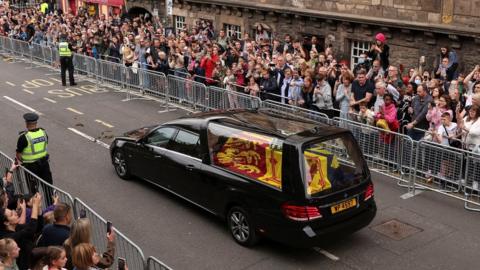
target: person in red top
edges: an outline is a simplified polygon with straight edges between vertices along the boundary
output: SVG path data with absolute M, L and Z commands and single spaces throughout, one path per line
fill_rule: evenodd
M 206 84 L 213 84 L 214 82 L 212 78 L 213 71 L 216 65 L 217 61 L 219 61 L 218 50 L 218 48 L 214 47 L 213 48 L 209 46 L 207 49 L 207 53 L 202 59 L 200 65 L 200 67 L 204 69 L 205 70 Z

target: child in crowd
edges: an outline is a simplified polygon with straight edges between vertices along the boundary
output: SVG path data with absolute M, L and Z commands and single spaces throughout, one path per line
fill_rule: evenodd
M 357 121 L 361 122 L 362 123 L 370 125 L 374 125 L 375 121 L 375 116 L 374 112 L 367 107 L 367 102 L 361 102 L 359 105 L 360 110 L 359 113 Z

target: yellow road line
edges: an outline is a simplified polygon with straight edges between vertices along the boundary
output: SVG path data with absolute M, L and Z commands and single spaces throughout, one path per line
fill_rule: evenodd
M 15 84 L 8 81 L 5 82 L 5 83 L 13 87 L 16 86 Z
M 113 128 L 114 126 L 108 123 L 98 119 L 96 119 L 95 122 L 99 123 L 109 128 Z
M 32 95 L 35 93 L 31 91 L 26 89 L 22 89 L 23 91 L 28 93 Z
M 84 113 L 74 109 L 70 107 L 66 108 L 66 109 L 77 114 L 81 115 L 85 114 Z
M 49 98 L 45 98 L 45 96 L 43 99 L 52 103 L 56 103 L 58 102 Z

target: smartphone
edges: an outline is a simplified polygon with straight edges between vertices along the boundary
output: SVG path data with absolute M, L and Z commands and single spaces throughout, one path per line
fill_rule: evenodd
M 124 258 L 118 257 L 118 270 L 125 270 L 126 259 Z
M 54 190 L 53 192 L 53 196 L 56 197 L 58 196 L 58 194 L 57 190 Z
M 20 164 L 18 162 L 18 160 L 15 156 L 14 163 L 16 165 Z
M 112 230 L 112 222 L 108 221 L 107 222 L 107 233 L 110 234 Z
M 81 209 L 80 212 L 80 218 L 86 218 L 86 210 L 85 209 Z

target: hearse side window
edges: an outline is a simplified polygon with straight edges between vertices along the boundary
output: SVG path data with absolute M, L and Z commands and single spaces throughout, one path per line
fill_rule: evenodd
M 307 194 L 311 195 L 315 195 L 338 191 L 360 183 L 364 176 L 363 161 L 360 150 L 353 142 L 353 137 L 346 135 L 337 138 L 307 145 L 304 149 L 305 182 L 306 186 Z
M 282 189 L 282 151 L 283 141 L 277 138 L 217 124 L 218 123 L 210 123 L 208 127 L 208 143 L 212 165 L 224 168 L 231 171 L 248 177 L 254 180 L 278 189 Z
M 168 143 L 173 137 L 176 131 L 176 129 L 174 128 L 168 127 L 164 127 L 155 130 L 150 134 L 148 136 L 145 143 L 155 146 L 161 147 L 165 147 Z
M 200 148 L 199 135 L 194 133 L 188 132 L 183 130 L 179 130 L 176 136 L 172 142 L 168 145 L 168 149 L 181 153 L 197 158 L 200 158 Z

